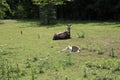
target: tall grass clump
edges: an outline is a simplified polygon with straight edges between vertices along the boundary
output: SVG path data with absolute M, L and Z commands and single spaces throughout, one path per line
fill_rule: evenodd
M 113 48 L 112 47 L 109 53 L 109 56 L 113 58 L 117 57 L 115 53 L 115 49 Z
M 31 74 L 32 77 L 32 80 L 35 80 L 35 73 L 33 69 L 31 69 L 32 76 Z
M 104 54 L 103 50 L 100 46 L 97 50 L 97 54 L 101 55 Z
M 87 68 L 84 68 L 83 71 L 83 78 L 87 78 L 88 77 L 87 72 Z
M 81 34 L 79 33 L 77 33 L 78 38 L 85 38 L 85 34 L 82 30 Z
M 92 42 L 86 44 L 87 48 L 88 51 L 91 52 L 96 52 L 97 46 Z

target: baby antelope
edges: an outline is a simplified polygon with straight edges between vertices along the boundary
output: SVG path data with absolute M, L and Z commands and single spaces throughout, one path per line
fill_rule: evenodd
M 80 51 L 80 47 L 76 46 L 72 45 L 74 46 L 69 46 L 62 50 L 60 51 L 69 51 L 70 53 L 73 52 L 79 53 Z

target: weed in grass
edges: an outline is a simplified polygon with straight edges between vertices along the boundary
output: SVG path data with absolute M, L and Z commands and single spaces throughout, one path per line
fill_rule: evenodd
M 40 39 L 40 34 L 38 34 L 38 39 Z
M 44 71 L 41 67 L 39 71 L 40 75 L 42 73 L 44 73 Z
M 64 59 L 65 66 L 69 66 L 73 64 L 71 56 L 67 56 L 65 60 Z
M 31 69 L 32 76 L 31 74 L 32 77 L 32 80 L 35 80 L 35 73 L 33 69 Z
M 20 31 L 21 36 L 23 33 L 23 31 Z
M 87 68 L 84 68 L 83 71 L 83 78 L 87 78 L 88 77 L 87 74 Z
M 31 63 L 29 62 L 26 63 L 26 68 L 31 68 Z
M 8 55 L 13 53 L 9 51 L 8 51 L 3 51 L 2 50 L 1 55 Z
M 39 69 L 39 73 L 41 73 L 39 74 L 44 73 L 43 66 L 40 66 Z
M 55 64 L 54 68 L 57 73 L 59 70 L 58 68 L 60 67 L 56 65 Z
M 95 67 L 92 71 L 92 73 L 93 75 L 97 75 L 97 69 Z
M 25 68 L 31 68 L 31 60 L 29 59 L 27 59 L 25 63 Z
M 104 73 L 96 77 L 97 79 L 98 80 L 113 80 L 112 76 L 107 72 Z
M 104 54 L 103 50 L 100 46 L 97 51 L 97 54 L 101 55 Z
M 112 69 L 113 63 L 112 61 L 104 61 L 102 62 L 101 62 L 100 66 L 101 64 L 100 68 L 102 69 L 105 69 L 110 70 L 111 67 Z M 99 63 L 98 62 L 98 64 L 99 64 Z
M 2 60 L 1 66 L 0 64 L 1 70 L 1 76 L 4 76 L 5 74 L 5 64 Z
M 112 72 L 120 71 L 120 63 L 116 62 L 118 63 L 115 63 L 111 69 Z
M 28 73 L 24 70 L 21 71 L 21 76 L 24 76 Z
M 78 38 L 85 38 L 85 34 L 82 30 L 81 34 L 77 33 Z
M 39 72 L 40 74 L 45 72 L 43 68 L 45 67 L 44 62 L 40 63 L 39 62 L 38 69 L 39 67 Z
M 115 54 L 115 49 L 113 48 L 112 47 L 109 53 L 109 56 L 113 58 L 117 57 Z
M 68 76 L 66 74 L 65 76 L 65 80 L 70 80 Z
M 96 50 L 96 45 L 95 45 L 91 43 L 90 42 L 87 46 L 87 49 L 91 52 L 95 52 Z
M 87 67 L 91 68 L 92 66 L 93 68 L 93 62 L 89 61 L 85 63 Z
M 120 61 L 118 61 L 115 66 L 115 71 L 120 71 Z
M 44 61 L 43 60 L 42 66 L 46 68 L 46 69 L 50 69 L 51 66 L 48 60 Z
M 32 62 L 34 62 L 38 61 L 38 58 L 37 57 L 33 57 Z
M 85 48 L 83 49 L 89 50 L 91 52 L 97 52 L 95 53 L 102 55 L 100 54 L 104 54 L 103 49 L 100 47 L 96 45 L 98 44 L 92 43 L 87 43 Z
M 20 74 L 20 69 L 18 64 L 16 64 L 16 71 L 18 78 L 20 75 L 19 72 Z

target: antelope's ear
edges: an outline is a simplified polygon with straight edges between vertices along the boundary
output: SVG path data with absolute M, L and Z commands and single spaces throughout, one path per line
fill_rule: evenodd
M 67 24 L 66 26 L 67 28 L 71 28 L 73 26 L 71 24 Z

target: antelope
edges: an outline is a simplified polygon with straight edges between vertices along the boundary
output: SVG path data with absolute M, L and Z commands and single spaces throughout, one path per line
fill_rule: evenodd
M 71 25 L 67 25 L 67 27 L 66 25 L 67 31 L 63 32 L 59 32 L 54 34 L 53 39 L 53 40 L 57 40 L 70 39 L 71 37 L 70 33 L 71 31 Z

